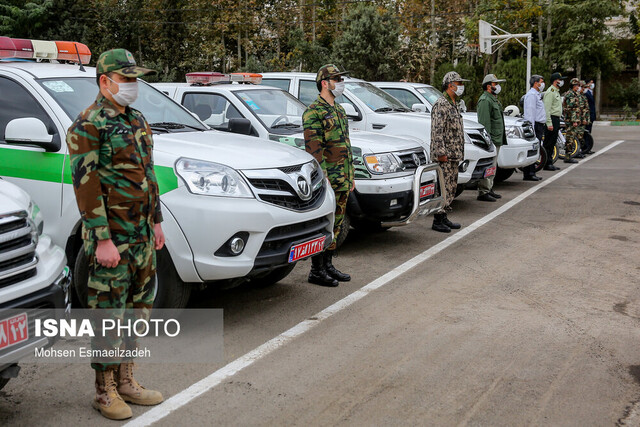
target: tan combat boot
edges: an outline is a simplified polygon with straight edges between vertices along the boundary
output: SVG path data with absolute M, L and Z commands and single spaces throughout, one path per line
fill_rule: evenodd
M 137 382 L 133 375 L 134 362 L 128 362 L 126 363 L 121 363 L 118 375 L 118 385 L 117 390 L 120 395 L 127 402 L 146 406 L 160 404 L 163 400 L 163 396 L 159 391 L 151 390 L 147 390 Z
M 100 411 L 101 415 L 107 418 L 115 420 L 122 420 L 132 417 L 132 412 L 130 407 L 126 404 L 118 393 L 115 378 L 116 372 L 113 370 L 96 371 L 96 395 L 92 405 L 95 409 Z

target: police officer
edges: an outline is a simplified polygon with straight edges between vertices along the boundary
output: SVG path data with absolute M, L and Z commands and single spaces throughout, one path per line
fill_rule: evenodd
M 309 282 L 317 285 L 333 287 L 338 286 L 338 281 L 347 281 L 351 279 L 350 275 L 341 272 L 333 266 L 332 260 L 343 221 L 350 192 L 354 190 L 354 170 L 350 140 L 348 119 L 342 106 L 334 100 L 344 92 L 343 76 L 349 72 L 339 70 L 334 64 L 328 64 L 317 70 L 316 83 L 320 95 L 307 109 L 303 115 L 303 121 L 305 144 L 305 148 L 308 153 L 312 154 L 321 166 L 335 194 L 336 202 L 334 229 L 334 238 L 327 250 L 320 254 L 313 256 L 311 270 L 308 278 Z
M 572 158 L 570 154 L 573 148 L 573 144 L 576 144 L 579 140 L 583 117 L 583 113 L 581 108 L 581 104 L 578 91 L 579 91 L 580 82 L 576 77 L 570 80 L 571 88 L 565 93 L 563 103 L 563 109 L 565 117 L 566 129 L 565 157 L 564 162 L 567 163 L 578 163 L 578 161 Z
M 543 77 L 539 75 L 532 75 L 530 82 L 531 87 L 524 98 L 524 119 L 533 124 L 536 138 L 542 143 L 546 118 L 546 114 L 541 94 L 544 90 L 545 83 Z M 529 181 L 539 181 L 543 178 L 536 176 L 535 165 L 529 165 L 523 169 L 524 180 Z
M 505 82 L 505 79 L 499 79 L 493 74 L 487 74 L 482 81 L 483 93 L 478 100 L 477 109 L 478 122 L 484 126 L 489 134 L 496 149 L 496 156 L 494 159 L 493 167 L 497 167 L 497 157 L 501 148 L 506 142 L 506 134 L 504 122 L 503 110 L 502 106 L 497 97 L 501 90 L 500 82 Z M 494 174 L 485 178 L 478 182 L 478 195 L 477 200 L 490 202 L 494 202 L 502 196 L 493 191 Z
M 443 78 L 442 90 L 444 95 L 434 103 L 431 114 L 432 121 L 431 126 L 431 140 L 430 153 L 431 161 L 438 163 L 443 173 L 446 196 L 445 205 L 442 210 L 434 215 L 432 230 L 449 233 L 453 229 L 460 229 L 462 225 L 450 221 L 446 214 L 452 210 L 451 205 L 456 193 L 459 162 L 464 158 L 464 133 L 461 112 L 456 101 L 464 92 L 464 82 L 470 80 L 462 79 L 458 72 L 450 71 Z
M 552 158 L 553 150 L 557 141 L 558 134 L 560 127 L 560 117 L 562 114 L 562 98 L 560 94 L 560 87 L 562 87 L 566 78 L 556 71 L 551 76 L 552 85 L 544 94 L 543 100 L 546 114 L 546 127 L 544 141 L 544 147 L 548 155 L 546 164 L 543 169 L 553 171 L 560 169 L 552 164 Z
M 162 217 L 159 200 L 158 184 L 153 167 L 153 144 L 150 127 L 140 112 L 130 107 L 138 95 L 137 78 L 155 72 L 137 65 L 131 53 L 124 49 L 114 49 L 105 52 L 99 57 L 96 70 L 99 93 L 94 103 L 81 113 L 69 128 L 66 141 L 69 149 L 73 186 L 82 220 L 82 235 L 85 253 L 89 257 L 88 306 L 92 309 L 109 309 L 109 314 L 120 320 L 133 317 L 132 309 L 137 309 L 147 319 L 155 297 L 155 251 L 163 247 L 165 238 L 160 224 Z M 92 406 L 109 419 L 125 419 L 132 416 L 131 408 L 124 401 L 142 405 L 156 405 L 164 399 L 159 391 L 144 389 L 133 376 L 133 361 L 116 359 L 103 364 L 93 359 L 92 367 L 95 371 L 96 395 Z M 109 336 L 105 339 L 92 339 L 92 349 L 117 348 L 132 350 L 136 348 L 135 337 Z

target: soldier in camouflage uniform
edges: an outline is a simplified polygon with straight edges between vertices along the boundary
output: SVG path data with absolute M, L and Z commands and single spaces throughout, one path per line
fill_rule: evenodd
M 451 222 L 447 217 L 447 212 L 451 212 L 451 205 L 456 193 L 459 163 L 464 157 L 464 133 L 461 112 L 456 101 L 464 92 L 463 82 L 470 80 L 462 79 L 458 73 L 453 71 L 446 74 L 443 79 L 442 90 L 444 95 L 435 102 L 431 114 L 432 121 L 431 126 L 431 137 L 430 156 L 432 161 L 437 161 L 442 169 L 445 183 L 446 199 L 444 209 L 434 215 L 432 230 L 449 233 L 453 229 L 461 228 L 460 224 Z
M 573 144 L 576 144 L 578 140 L 583 117 L 580 105 L 580 100 L 578 90 L 580 85 L 577 77 L 570 80 L 571 89 L 566 92 L 564 96 L 563 109 L 566 126 L 566 130 L 565 135 L 566 139 L 565 146 L 565 163 L 577 163 L 578 161 L 571 158 L 570 153 L 573 148 Z
M 141 113 L 129 106 L 137 96 L 137 78 L 155 71 L 137 66 L 131 53 L 123 49 L 114 49 L 101 54 L 97 64 L 97 81 L 100 91 L 94 103 L 81 113 L 69 129 L 67 136 L 73 185 L 82 220 L 82 235 L 85 253 L 89 257 L 88 306 L 93 309 L 109 309 L 106 313 L 121 320 L 135 309 L 148 318 L 155 296 L 155 250 L 163 248 L 164 236 L 160 224 L 162 217 L 160 206 L 158 186 L 153 167 L 153 145 L 151 129 Z M 124 401 L 145 405 L 155 405 L 163 400 L 161 393 L 141 387 L 133 376 L 133 361 L 116 359 L 112 362 L 90 364 L 96 372 L 96 396 L 92 404 L 103 416 L 113 419 L 131 418 L 131 409 Z M 92 349 L 121 348 L 131 350 L 136 348 L 135 336 L 123 339 L 114 334 L 105 338 L 92 340 Z
M 590 112 L 588 100 L 585 94 L 585 91 L 587 86 L 585 80 L 580 80 L 579 94 L 579 99 L 581 122 L 579 128 L 579 135 L 578 139 L 580 144 L 580 149 L 575 157 L 578 158 L 584 158 L 585 156 L 582 149 L 584 146 L 584 135 L 586 127 L 590 124 Z
M 312 266 L 308 281 L 322 286 L 338 286 L 339 281 L 350 281 L 350 276 L 337 270 L 332 263 L 333 255 L 342 226 L 349 194 L 354 188 L 354 168 L 349 133 L 348 119 L 343 107 L 334 100 L 341 95 L 344 89 L 342 78 L 348 72 L 341 72 L 335 65 L 329 64 L 320 68 L 316 77 L 316 82 L 319 92 L 319 96 L 307 109 L 303 115 L 303 121 L 305 144 L 305 148 L 308 153 L 312 154 L 321 166 L 335 194 L 336 204 L 334 231 L 334 239 L 326 251 L 312 257 Z

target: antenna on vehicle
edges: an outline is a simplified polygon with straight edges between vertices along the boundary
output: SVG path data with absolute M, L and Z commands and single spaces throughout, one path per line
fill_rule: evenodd
M 80 67 L 80 71 L 82 72 L 86 72 L 85 68 L 83 66 L 80 56 L 79 51 L 77 46 L 78 45 L 74 43 L 74 46 L 76 50 L 76 52 L 78 59 Z

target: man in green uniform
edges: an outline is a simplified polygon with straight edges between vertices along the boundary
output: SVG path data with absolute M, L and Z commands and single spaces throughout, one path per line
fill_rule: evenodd
M 554 72 L 551 76 L 552 85 L 544 94 L 543 99 L 546 115 L 546 128 L 544 140 L 544 147 L 547 153 L 547 162 L 544 168 L 546 170 L 555 171 L 561 168 L 554 166 L 552 160 L 553 150 L 556 144 L 560 127 L 560 118 L 562 114 L 562 98 L 560 94 L 560 88 L 563 86 L 565 77 L 558 72 Z
M 483 93 L 478 100 L 477 109 L 478 122 L 483 125 L 489 134 L 492 141 L 496 149 L 496 156 L 493 162 L 493 174 L 483 179 L 478 182 L 478 195 L 477 200 L 490 202 L 494 202 L 502 196 L 493 191 L 493 187 L 495 172 L 497 165 L 497 158 L 500 149 L 506 142 L 506 136 L 502 106 L 497 97 L 501 90 L 500 82 L 505 82 L 505 79 L 499 79 L 493 74 L 487 74 L 482 81 Z
M 578 126 L 579 132 L 578 138 L 580 146 L 580 150 L 578 152 L 575 157 L 578 158 L 584 158 L 585 138 L 584 134 L 586 129 L 590 123 L 590 112 L 589 103 L 586 95 L 585 94 L 588 86 L 584 80 L 580 80 L 580 85 L 578 94 L 579 100 L 580 110 L 580 114 L 581 122 L 579 128 Z
M 155 251 L 164 245 L 164 235 L 160 225 L 162 218 L 160 207 L 158 186 L 153 167 L 153 144 L 150 127 L 141 113 L 129 106 L 138 97 L 137 78 L 155 71 L 137 66 L 132 54 L 124 49 L 114 49 L 101 54 L 96 69 L 99 92 L 95 102 L 81 113 L 69 129 L 67 136 L 73 185 L 82 220 L 82 233 L 85 253 L 89 257 L 88 306 L 92 309 L 109 309 L 108 314 L 122 321 L 124 317 L 130 318 L 133 309 L 140 311 L 147 319 L 155 297 Z M 99 363 L 94 359 L 91 365 L 96 374 L 96 395 L 92 406 L 109 419 L 124 419 L 132 416 L 131 408 L 124 401 L 144 405 L 155 405 L 163 401 L 162 393 L 141 387 L 133 376 L 133 361 L 116 359 L 107 363 Z M 122 338 L 114 335 L 92 339 L 92 349 L 120 348 L 131 351 L 137 347 L 135 336 Z
M 580 82 L 576 77 L 570 80 L 571 88 L 564 94 L 563 109 L 566 126 L 566 131 L 565 135 L 566 139 L 565 146 L 565 163 L 578 163 L 578 161 L 571 158 L 570 154 L 578 140 L 583 119 L 581 105 L 578 90 L 580 86 Z
M 350 281 L 350 276 L 337 270 L 331 263 L 345 214 L 347 201 L 350 193 L 354 188 L 354 169 L 349 134 L 349 128 L 348 119 L 342 106 L 334 100 L 341 95 L 344 90 L 343 76 L 348 72 L 340 71 L 333 63 L 320 68 L 316 77 L 316 84 L 319 91 L 319 96 L 307 109 L 303 115 L 303 121 L 305 144 L 305 148 L 308 153 L 312 154 L 321 166 L 335 194 L 336 204 L 334 231 L 334 238 L 328 249 L 322 253 L 312 257 L 312 267 L 307 281 L 314 284 L 333 287 L 338 286 L 338 281 Z
M 437 161 L 443 173 L 446 196 L 444 207 L 441 211 L 434 214 L 432 229 L 439 232 L 449 233 L 453 229 L 461 229 L 461 224 L 450 221 L 446 214 L 452 210 L 451 205 L 456 193 L 459 163 L 464 157 L 464 133 L 462 116 L 457 99 L 464 94 L 464 82 L 469 80 L 463 79 L 456 71 L 450 71 L 443 78 L 442 90 L 444 95 L 434 103 L 431 114 L 432 121 L 431 126 L 431 134 L 430 157 L 433 162 Z

